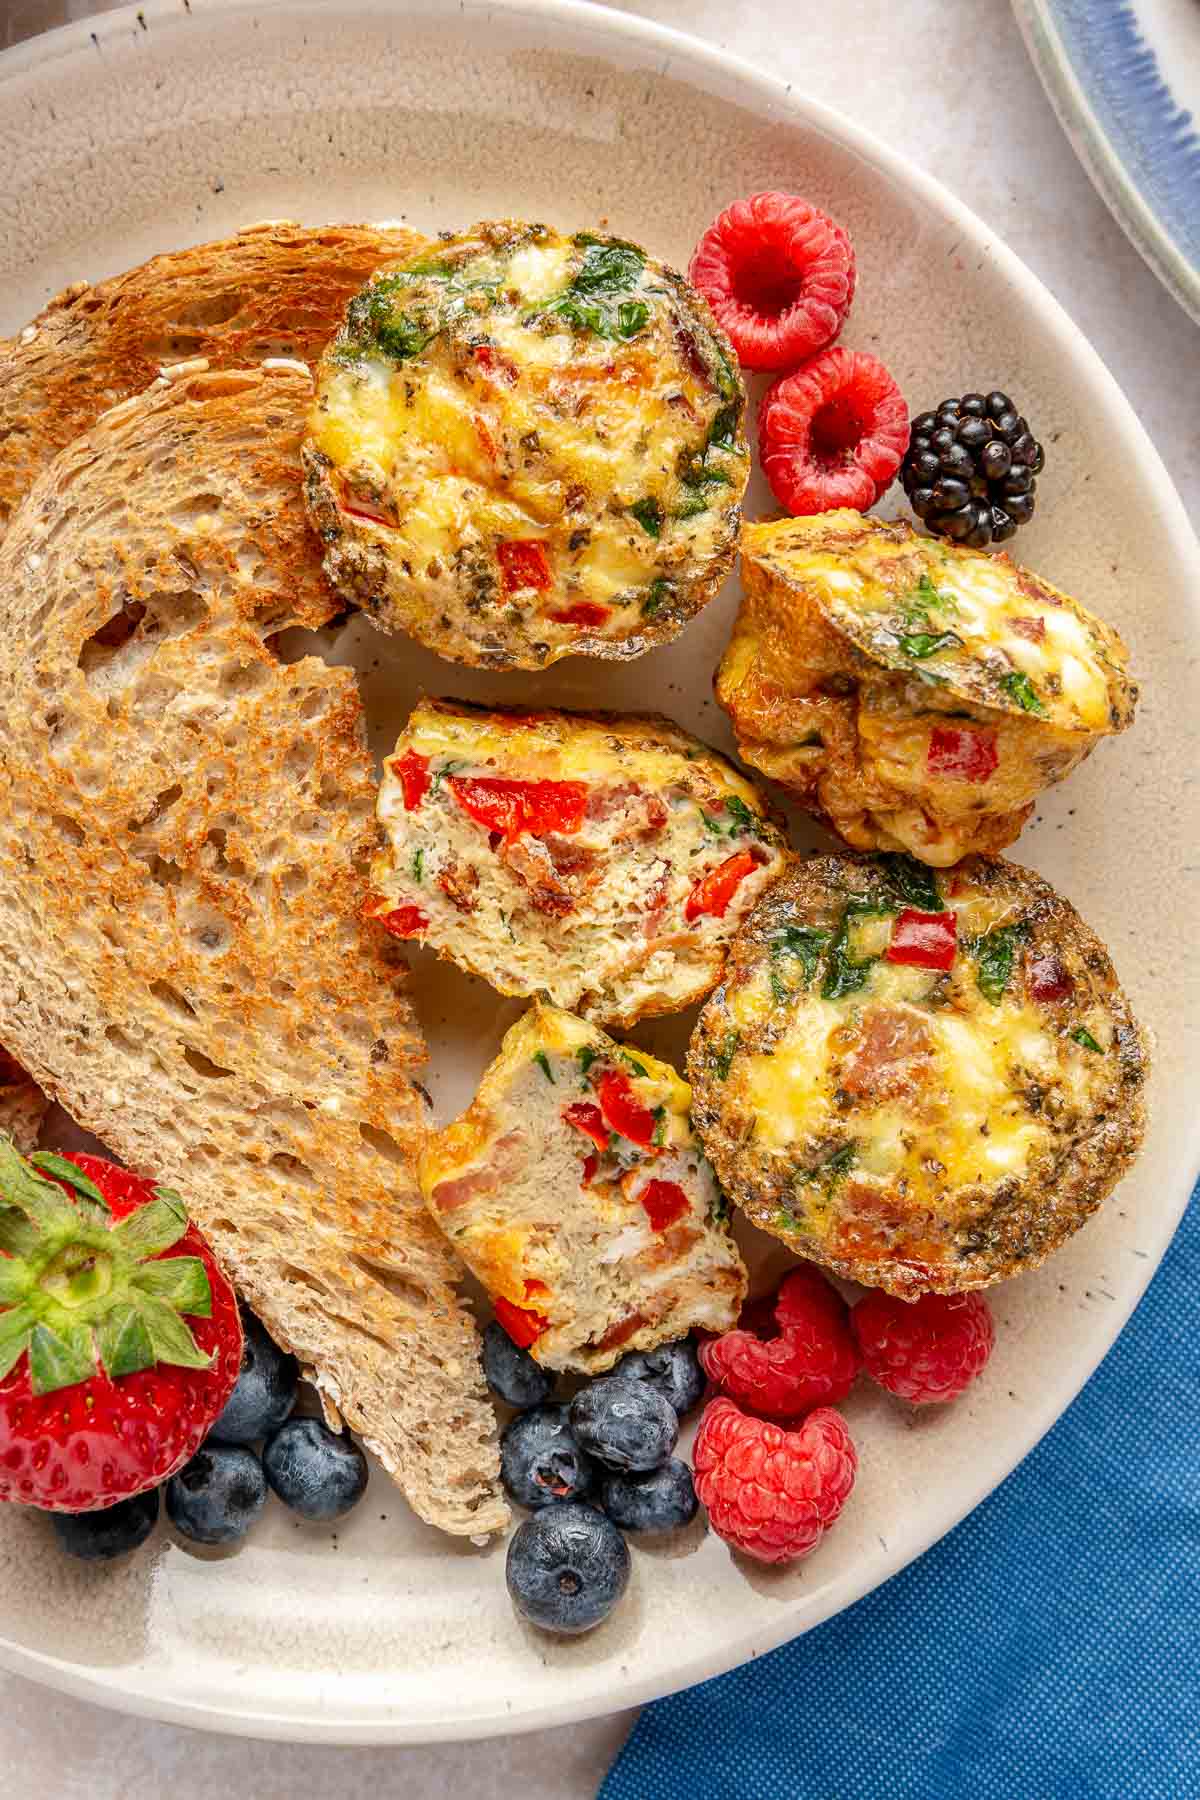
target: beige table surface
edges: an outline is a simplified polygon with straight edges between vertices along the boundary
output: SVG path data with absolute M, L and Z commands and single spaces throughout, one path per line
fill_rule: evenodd
M 1195 408 L 1200 333 L 1156 283 L 1095 195 L 1051 113 L 1004 0 L 641 0 L 624 8 L 709 39 L 765 66 L 861 122 L 934 173 L 990 224 L 1045 281 L 1090 338 L 1126 392 L 1174 476 L 1193 519 L 1200 519 L 1200 441 Z M 264 1800 L 317 1796 L 322 1800 L 424 1800 L 589 1800 L 633 1720 L 631 1713 L 523 1738 L 421 1750 L 338 1750 L 251 1743 L 121 1717 L 0 1674 L 0 1769 L 25 1800 L 207 1800 L 215 1795 Z M 0 47 L 64 22 L 109 9 L 108 0 L 0 0 Z M 742 1800 L 742 1796 L 697 1793 L 696 1800 Z

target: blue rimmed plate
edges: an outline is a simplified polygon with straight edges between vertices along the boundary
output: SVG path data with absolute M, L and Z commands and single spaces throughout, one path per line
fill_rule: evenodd
M 1144 259 L 1189 313 L 1200 322 L 1200 3 L 1188 0 L 1013 0 L 1015 14 L 1047 94 L 1076 152 L 1102 197 Z

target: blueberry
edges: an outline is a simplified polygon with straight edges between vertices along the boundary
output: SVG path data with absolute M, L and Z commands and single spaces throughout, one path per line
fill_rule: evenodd
M 319 1419 L 305 1417 L 288 1420 L 267 1441 L 262 1456 L 267 1483 L 283 1502 L 306 1520 L 326 1523 L 341 1519 L 357 1505 L 368 1484 L 368 1466 L 364 1453 L 348 1433 L 335 1433 Z
M 154 1529 L 160 1510 L 159 1491 L 155 1488 L 104 1509 L 78 1513 L 54 1513 L 50 1518 L 61 1547 L 69 1554 L 85 1562 L 104 1562 L 133 1551 L 142 1545 Z
M 493 1321 L 486 1327 L 483 1337 L 483 1371 L 488 1385 L 500 1398 L 513 1407 L 524 1409 L 543 1403 L 549 1399 L 554 1387 L 554 1377 L 535 1361 L 526 1349 L 517 1346 L 498 1322 Z
M 591 1629 L 607 1616 L 627 1586 L 630 1570 L 630 1554 L 620 1531 L 596 1508 L 578 1503 L 557 1503 L 543 1508 L 519 1527 L 510 1542 L 506 1565 L 506 1580 L 515 1609 L 531 1623 L 551 1632 L 574 1635 Z
M 678 1437 L 679 1422 L 675 1411 L 661 1393 L 641 1381 L 611 1375 L 582 1388 L 570 1407 L 570 1418 L 577 1440 L 587 1452 L 609 1468 L 625 1471 L 642 1471 L 657 1468 L 670 1457 Z
M 643 1382 L 663 1396 L 678 1416 L 682 1417 L 696 1405 L 705 1391 L 706 1378 L 700 1366 L 695 1346 L 690 1337 L 646 1351 L 635 1351 L 625 1356 L 612 1371 L 615 1377 Z
M 697 1513 L 697 1501 L 691 1471 L 685 1462 L 674 1458 L 660 1468 L 639 1474 L 612 1473 L 606 1476 L 600 1489 L 600 1503 L 610 1519 L 623 1530 L 652 1533 L 668 1532 L 686 1526 Z
M 291 1412 L 295 1402 L 299 1371 L 296 1359 L 278 1348 L 255 1315 L 243 1306 L 241 1311 L 244 1334 L 244 1347 L 238 1381 L 221 1414 L 211 1429 L 210 1436 L 219 1442 L 230 1444 L 247 1444 L 260 1441 L 281 1425 Z
M 244 1447 L 212 1443 L 203 1447 L 166 1485 L 166 1509 L 171 1522 L 181 1534 L 201 1544 L 216 1545 L 233 1543 L 242 1538 L 262 1512 L 268 1492 L 261 1462 L 254 1452 Z
M 502 1483 L 513 1501 L 536 1510 L 556 1501 L 578 1501 L 589 1495 L 594 1489 L 597 1473 L 591 1460 L 577 1442 L 570 1425 L 567 1405 L 539 1405 L 517 1415 L 504 1430 L 500 1442 Z

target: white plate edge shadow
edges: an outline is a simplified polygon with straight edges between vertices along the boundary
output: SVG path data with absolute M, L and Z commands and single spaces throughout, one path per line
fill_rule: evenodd
M 214 1705 L 169 1700 L 145 1686 L 131 1689 L 119 1668 L 110 1682 L 75 1663 L 0 1639 L 0 1667 L 82 1699 L 136 1716 L 238 1736 L 302 1743 L 385 1745 L 477 1739 L 539 1730 L 633 1707 L 727 1671 L 796 1637 L 856 1602 L 920 1555 L 966 1517 L 1029 1453 L 1091 1377 L 1135 1308 L 1174 1233 L 1200 1169 L 1200 1115 L 1179 1150 L 1178 1188 L 1159 1206 L 1146 1239 L 1154 1246 L 1128 1303 L 1093 1336 L 1094 1355 L 1069 1400 L 1032 1403 L 1012 1441 L 1015 1454 L 1003 1475 L 986 1474 L 948 1521 L 870 1566 L 865 1579 L 844 1579 L 782 1611 L 779 1619 L 676 1667 L 667 1681 L 654 1676 L 630 1679 L 611 1700 L 556 1701 L 514 1719 L 502 1712 L 466 1720 L 459 1714 L 413 1720 L 324 1714 L 308 1720 L 269 1710 L 232 1713 Z M 839 112 L 797 93 L 793 86 L 738 57 L 668 26 L 578 0 L 460 0 L 455 15 L 507 13 L 527 22 L 556 24 L 590 39 L 592 52 L 603 57 L 615 41 L 642 53 L 646 65 L 665 75 L 675 62 L 706 91 L 822 131 L 908 189 L 964 232 L 1037 314 L 1049 337 L 1070 348 L 1101 400 L 1136 442 L 1161 513 L 1160 527 L 1200 596 L 1200 546 L 1169 474 L 1115 379 L 1039 278 L 974 214 L 938 181 Z M 93 38 L 107 49 L 131 55 L 140 31 L 139 14 L 149 20 L 186 26 L 186 12 L 177 0 L 151 0 L 66 26 L 0 55 L 0 84 L 45 63 L 83 51 L 94 55 Z M 294 0 L 204 0 L 204 14 L 248 15 L 295 9 Z M 445 15 L 445 9 L 425 0 L 388 9 L 429 19 Z

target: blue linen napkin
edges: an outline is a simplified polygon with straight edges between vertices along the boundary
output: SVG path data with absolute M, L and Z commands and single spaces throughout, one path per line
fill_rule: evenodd
M 1200 1187 L 1147 1293 L 1107 1359 L 1063 1417 L 1010 1477 L 968 1519 L 890 1582 L 823 1626 L 758 1661 L 647 1708 L 608 1776 L 599 1800 L 1200 1800 Z

